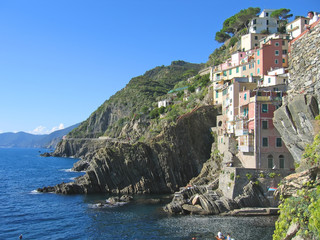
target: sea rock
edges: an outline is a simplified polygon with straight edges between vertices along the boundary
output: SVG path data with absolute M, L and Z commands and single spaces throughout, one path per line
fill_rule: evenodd
M 40 156 L 45 157 L 51 157 L 52 155 L 50 153 L 46 152 L 41 154 L 40 155 Z

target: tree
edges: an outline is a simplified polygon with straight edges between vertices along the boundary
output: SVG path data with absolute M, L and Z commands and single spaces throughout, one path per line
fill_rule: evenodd
M 292 17 L 294 15 L 292 14 L 287 14 L 292 10 L 288 9 L 282 8 L 277 10 L 276 10 L 272 12 L 270 16 L 275 18 L 278 19 L 279 19 L 279 32 L 284 33 L 285 33 L 285 26 L 288 22 L 288 18 Z
M 224 42 L 231 37 L 230 35 L 222 31 L 218 32 L 216 32 L 215 39 L 217 42 L 222 43 Z
M 243 28 L 247 28 L 248 24 L 252 18 L 254 18 L 260 12 L 260 8 L 255 8 L 249 7 L 248 9 L 244 9 L 242 10 L 238 13 L 230 17 L 223 22 L 223 28 L 218 32 L 216 32 L 215 40 L 221 43 L 228 39 L 232 36 L 237 36 L 239 31 L 243 29 Z

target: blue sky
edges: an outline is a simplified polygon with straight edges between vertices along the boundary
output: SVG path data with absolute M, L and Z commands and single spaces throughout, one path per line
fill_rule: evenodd
M 306 16 L 309 10 L 320 11 L 319 0 L 300 1 L 270 0 L 233 0 L 225 1 L 203 0 L 119 0 L 115 1 L 103 0 L 0 0 L 0 132 L 12 132 L 21 131 L 37 133 L 47 133 L 51 130 L 70 126 L 84 120 L 106 100 L 129 82 L 131 78 L 142 74 L 146 71 L 161 65 L 168 65 L 174 60 L 182 60 L 195 63 L 206 62 L 209 56 L 219 44 L 214 41 L 215 32 L 220 30 L 225 19 L 248 7 L 257 7 L 270 9 L 289 8 L 293 14 Z

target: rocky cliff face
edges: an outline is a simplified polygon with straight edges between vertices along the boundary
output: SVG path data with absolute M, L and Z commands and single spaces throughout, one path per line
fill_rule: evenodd
M 296 161 L 299 162 L 306 144 L 312 143 L 315 132 L 314 119 L 319 113 L 320 91 L 320 54 L 319 50 L 320 46 L 319 40 L 320 36 L 320 23 L 316 27 L 291 44 L 291 50 L 289 64 L 289 89 L 288 96 L 284 100 L 283 106 L 276 111 L 274 115 L 274 125 L 280 133 L 283 140 Z
M 120 142 L 109 143 L 109 146 L 103 146 L 93 151 L 88 169 L 85 175 L 77 179 L 74 183 L 60 184 L 52 188 L 45 188 L 39 191 L 54 191 L 58 193 L 68 194 L 77 193 L 99 193 L 103 192 L 122 193 L 171 193 L 179 189 L 179 187 L 187 184 L 190 179 L 198 175 L 204 162 L 210 158 L 211 149 L 214 139 L 209 128 L 216 126 L 216 116 L 219 112 L 212 106 L 203 106 L 194 111 L 179 118 L 175 124 L 166 127 L 161 134 L 147 143 L 140 142 L 135 144 Z M 64 149 L 68 149 L 68 154 L 76 156 L 77 152 L 72 149 L 74 145 L 69 142 L 65 142 Z M 82 147 L 87 144 L 79 143 Z M 93 148 L 97 148 L 96 144 Z

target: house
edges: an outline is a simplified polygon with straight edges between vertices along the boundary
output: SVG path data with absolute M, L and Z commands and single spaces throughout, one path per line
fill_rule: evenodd
M 267 89 L 260 88 L 253 91 L 247 90 L 240 92 L 239 97 L 239 113 L 235 118 L 235 135 L 238 139 L 238 146 L 239 152 L 237 155 L 245 168 L 267 168 L 294 169 L 294 160 L 287 148 L 283 142 L 279 133 L 274 126 L 272 120 L 274 111 L 280 106 L 281 106 L 283 93 L 282 91 L 274 91 Z
M 286 25 L 286 32 L 293 38 L 295 38 L 301 34 L 305 29 L 305 25 L 309 24 L 309 18 L 301 17 L 298 18 L 287 24 Z
M 266 73 L 268 74 L 266 75 L 264 75 L 263 79 L 259 82 L 259 86 L 263 87 L 279 85 L 288 83 L 288 74 L 285 69 L 286 68 L 278 68 L 276 69 L 272 69 Z
M 247 51 L 253 49 L 257 47 L 259 47 L 259 43 L 261 39 L 265 38 L 267 35 L 268 34 L 254 33 L 248 33 L 248 34 L 241 36 L 241 50 L 243 51 Z
M 260 33 L 264 31 L 268 31 L 270 33 L 274 33 L 278 32 L 279 22 L 279 20 L 275 18 L 270 17 L 271 13 L 275 10 L 269 9 L 264 9 L 260 14 L 259 16 L 252 19 L 249 23 L 249 33 Z
M 263 76 L 268 74 L 266 73 L 272 69 L 286 67 L 288 66 L 288 44 L 289 40 L 285 38 L 285 39 L 278 38 L 276 39 L 270 39 L 265 43 L 262 44 L 261 48 L 257 49 L 255 58 L 256 60 L 256 71 L 255 75 Z
M 158 108 L 165 107 L 169 106 L 171 103 L 171 101 L 167 99 L 160 101 L 158 101 Z

